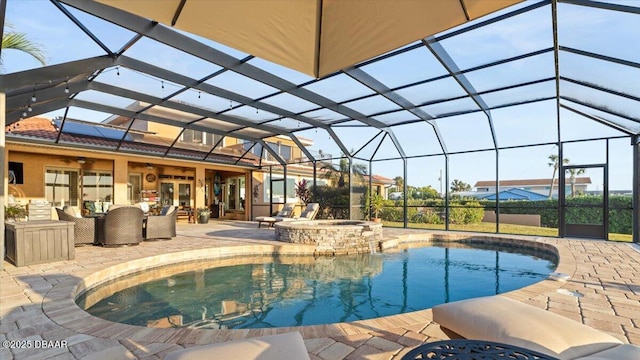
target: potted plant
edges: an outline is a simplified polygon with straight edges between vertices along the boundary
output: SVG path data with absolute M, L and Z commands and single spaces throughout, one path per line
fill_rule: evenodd
M 372 212 L 373 212 L 374 216 L 372 220 L 375 222 L 381 222 L 381 219 L 379 218 L 379 214 L 382 210 L 384 205 L 384 199 L 380 194 L 376 193 L 371 196 L 370 200 L 370 204 Z
M 24 218 L 28 214 L 26 209 L 20 204 L 18 203 L 13 203 L 15 204 L 10 204 L 6 206 L 5 205 L 4 216 L 5 220 L 16 222 Z
M 203 224 L 207 224 L 209 220 L 210 216 L 210 210 L 207 208 L 199 208 L 195 210 L 198 216 L 198 223 Z

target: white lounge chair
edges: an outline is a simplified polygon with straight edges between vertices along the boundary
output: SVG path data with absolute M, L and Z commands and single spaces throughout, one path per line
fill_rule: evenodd
M 267 223 L 271 228 L 277 221 L 281 221 L 284 219 L 291 218 L 293 215 L 293 211 L 296 203 L 288 203 L 274 216 L 260 216 L 256 217 L 256 221 L 258 221 L 258 227 L 260 228 L 262 223 Z
M 320 208 L 319 203 L 309 203 L 299 216 L 297 217 L 284 218 L 278 221 L 288 221 L 309 220 L 314 220 L 318 213 Z
M 251 338 L 242 340 L 208 345 L 191 347 L 184 349 L 171 352 L 163 359 L 168 360 L 186 360 L 215 359 L 226 360 L 230 359 L 257 360 L 280 360 L 285 359 L 306 360 L 310 359 L 302 337 L 299 332 L 288 333 Z
M 557 314 L 501 296 L 489 296 L 453 302 L 433 307 L 433 321 L 467 339 L 474 339 L 502 343 L 536 351 L 562 360 L 585 359 L 594 360 L 610 359 L 623 360 L 640 359 L 640 346 L 625 344 L 613 336 Z

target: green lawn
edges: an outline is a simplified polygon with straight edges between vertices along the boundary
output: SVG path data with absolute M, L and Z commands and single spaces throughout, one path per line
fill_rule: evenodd
M 550 228 L 529 226 L 506 224 L 500 224 L 500 232 L 507 234 L 529 235 L 540 236 L 558 236 L 558 229 L 554 228 Z M 477 223 L 475 224 L 467 224 L 463 225 L 453 224 L 450 225 L 450 230 L 457 230 L 479 232 L 495 233 L 496 227 L 494 223 Z M 409 228 L 444 230 L 446 226 L 443 224 L 427 224 L 409 223 Z M 623 234 L 609 233 L 609 239 L 613 241 L 632 242 L 632 235 L 628 234 Z M 383 226 L 396 227 L 402 227 L 403 223 L 399 222 L 383 221 Z

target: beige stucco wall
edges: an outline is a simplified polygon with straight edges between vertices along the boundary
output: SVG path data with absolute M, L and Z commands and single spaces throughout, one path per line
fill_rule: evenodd
M 85 151 L 74 149 L 67 149 L 61 146 L 53 146 L 26 144 L 11 142 L 7 144 L 7 156 L 4 166 L 10 161 L 23 163 L 23 184 L 12 184 L 8 186 L 8 194 L 13 195 L 21 204 L 26 204 L 32 201 L 45 200 L 45 186 L 44 181 L 46 168 L 55 168 L 75 170 L 99 170 L 112 171 L 114 178 L 114 204 L 127 204 L 127 182 L 129 173 L 140 173 L 142 177 L 142 190 L 159 190 L 161 175 L 184 176 L 186 181 L 192 183 L 192 206 L 197 207 L 205 207 L 204 181 L 211 174 L 218 172 L 227 176 L 239 176 L 247 174 L 249 170 L 230 166 L 224 166 L 169 159 L 154 158 L 124 154 L 116 154 L 111 152 Z M 156 175 L 156 180 L 152 182 L 146 180 L 147 173 Z M 244 214 L 235 214 L 235 218 L 248 219 L 248 211 Z M 76 161 L 79 156 L 87 158 L 83 165 Z M 147 168 L 146 163 L 153 164 L 152 170 Z M 247 185 L 246 193 L 251 193 Z M 249 207 L 251 202 L 247 199 Z

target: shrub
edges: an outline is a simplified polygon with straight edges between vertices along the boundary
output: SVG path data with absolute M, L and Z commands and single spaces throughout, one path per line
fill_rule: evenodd
M 469 224 L 480 223 L 484 215 L 484 208 L 479 202 L 475 201 L 468 201 L 463 204 L 459 202 L 450 202 L 449 220 L 451 224 Z

